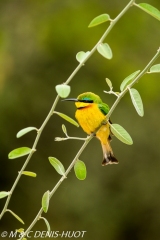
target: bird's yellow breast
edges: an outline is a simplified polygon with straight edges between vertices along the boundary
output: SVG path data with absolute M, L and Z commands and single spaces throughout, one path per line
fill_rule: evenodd
M 75 116 L 78 121 L 80 125 L 87 134 L 91 134 L 92 133 L 99 127 L 101 123 L 105 118 L 104 114 L 101 112 L 96 103 L 88 103 L 76 102 L 77 111 L 76 112 Z

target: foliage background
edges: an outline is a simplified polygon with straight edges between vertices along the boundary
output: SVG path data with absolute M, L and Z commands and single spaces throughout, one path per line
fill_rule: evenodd
M 107 12 L 113 19 L 129 1 L 79 0 L 75 1 L 71 0 L 60 1 L 52 0 L 41 1 L 21 0 L 7 1 L 0 1 L 0 148 L 1 167 L 0 172 L 0 190 L 6 191 L 10 189 L 25 159 L 8 160 L 7 156 L 9 152 L 15 148 L 23 146 L 31 147 L 35 137 L 34 131 L 20 139 L 15 138 L 16 134 L 20 129 L 30 126 L 40 127 L 49 110 L 56 95 L 55 85 L 64 82 L 77 65 L 75 56 L 78 51 L 89 51 L 98 40 L 106 28 L 108 23 L 92 29 L 86 27 L 95 16 Z M 131 135 L 135 144 L 131 146 L 124 145 L 115 138 L 112 142 L 114 153 L 121 163 L 117 166 L 101 167 L 102 155 L 100 143 L 94 138 L 80 158 L 87 164 L 88 175 L 86 181 L 79 181 L 75 178 L 73 170 L 69 175 L 55 195 L 50 204 L 49 212 L 45 215 L 54 231 L 87 230 L 84 239 L 91 239 L 128 240 L 151 239 L 158 240 L 160 236 L 159 228 L 160 224 L 160 182 L 159 177 L 160 165 L 159 142 L 160 132 L 159 127 L 160 105 L 159 92 L 159 74 L 145 76 L 136 86 L 141 94 L 146 112 L 144 118 L 140 118 L 133 108 L 128 93 L 117 108 L 112 117 L 112 122 L 121 124 Z M 114 96 L 106 95 L 102 90 L 108 90 L 105 80 L 106 76 L 111 79 L 115 90 L 119 92 L 119 86 L 122 80 L 131 73 L 144 67 L 154 55 L 159 46 L 160 33 L 158 21 L 133 6 L 116 25 L 105 41 L 112 47 L 114 58 L 108 61 L 96 53 L 89 60 L 76 76 L 71 84 L 72 91 L 70 96 L 75 97 L 84 91 L 92 91 L 100 95 L 103 101 L 111 105 L 116 100 Z M 61 125 L 65 124 L 71 136 L 85 136 L 82 130 L 65 122 L 57 116 L 53 116 L 42 135 L 36 151 L 26 170 L 33 171 L 39 175 L 34 179 L 23 175 L 12 197 L 9 207 L 23 219 L 27 228 L 40 208 L 42 194 L 47 190 L 51 190 L 58 180 L 59 176 L 49 163 L 48 156 L 53 156 L 57 158 L 67 167 L 80 147 L 82 143 L 77 141 L 53 142 L 56 136 L 63 136 Z M 0 231 L 17 229 L 23 226 L 7 212 L 1 221 Z M 72 102 L 59 102 L 57 110 L 74 117 L 75 108 Z M 46 230 L 45 225 L 43 221 L 39 221 L 33 230 Z M 147 0 L 148 3 L 160 9 L 160 4 L 158 0 Z M 0 208 L 4 205 L 5 199 L 1 199 Z

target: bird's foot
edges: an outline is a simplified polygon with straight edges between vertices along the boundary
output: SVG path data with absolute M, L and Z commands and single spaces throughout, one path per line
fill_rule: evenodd
M 108 122 L 107 118 L 106 120 L 105 118 L 102 122 L 102 125 L 106 125 Z
M 95 137 L 96 137 L 96 133 L 95 132 L 91 132 L 91 135 Z

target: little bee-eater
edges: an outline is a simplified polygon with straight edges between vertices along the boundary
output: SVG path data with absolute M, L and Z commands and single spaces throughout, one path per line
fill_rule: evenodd
M 107 114 L 109 111 L 109 106 L 106 104 L 102 102 L 101 98 L 97 95 L 91 92 L 87 92 L 82 94 L 81 94 L 75 99 L 64 99 L 67 101 L 74 101 L 77 109 L 76 112 L 75 116 L 83 130 L 89 135 L 95 132 L 96 130 L 102 123 L 105 119 Z M 103 152 L 103 156 L 104 156 L 102 164 L 104 166 L 108 164 L 117 164 L 118 162 L 113 153 L 112 149 L 110 145 L 111 138 L 111 134 L 110 127 L 108 123 L 104 123 L 96 133 L 96 137 L 100 140 L 102 146 Z

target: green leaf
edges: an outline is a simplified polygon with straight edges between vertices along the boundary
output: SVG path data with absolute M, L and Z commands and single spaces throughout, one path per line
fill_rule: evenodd
M 42 208 L 45 213 L 48 211 L 49 203 L 49 198 L 50 192 L 48 191 L 46 191 L 43 196 L 42 199 Z
M 87 58 L 90 53 L 90 51 L 85 52 L 81 51 L 77 53 L 76 56 L 77 61 L 81 63 L 82 62 Z
M 22 174 L 28 176 L 32 177 L 36 177 L 38 175 L 36 173 L 28 171 L 23 171 Z
M 55 113 L 64 119 L 77 127 L 79 127 L 78 123 L 74 120 L 68 116 L 62 113 L 54 111 L 54 113 Z
M 112 81 L 111 83 L 110 79 L 106 78 L 106 81 L 110 89 L 114 88 L 112 86 Z
M 160 11 L 156 8 L 149 4 L 145 3 L 139 3 L 141 4 L 136 4 L 137 8 L 138 7 L 152 16 L 157 19 L 160 20 Z
M 62 130 L 67 136 L 67 130 L 64 124 L 62 124 Z
M 10 192 L 2 191 L 0 193 L 0 199 L 3 198 L 4 198 L 11 194 Z
M 153 65 L 150 69 L 150 73 L 159 73 L 160 71 L 160 64 L 155 64 L 157 65 Z
M 128 85 L 135 79 L 138 74 L 139 74 L 140 70 L 138 70 L 136 71 L 125 78 L 121 84 L 120 89 L 122 92 L 127 86 Z
M 142 117 L 144 114 L 143 103 L 141 97 L 139 93 L 136 89 L 133 88 L 129 89 L 129 90 L 132 102 L 138 114 Z
M 59 85 L 58 85 L 55 87 L 56 91 L 61 98 L 65 98 L 68 97 L 69 93 L 70 94 L 71 89 L 69 85 L 61 84 Z
M 6 211 L 10 212 L 17 220 L 23 224 L 24 224 L 24 221 L 16 214 L 12 211 L 8 209 Z
M 97 51 L 104 57 L 107 59 L 111 59 L 112 57 L 112 51 L 110 47 L 107 43 L 100 43 L 97 47 Z
M 43 219 L 47 227 L 47 231 L 50 232 L 51 228 L 50 230 L 50 225 L 47 219 L 43 217 L 40 218 Z
M 57 159 L 53 157 L 49 157 L 49 160 L 51 164 L 59 174 L 65 176 L 65 171 L 64 167 L 61 162 Z
M 89 27 L 94 27 L 107 21 L 110 21 L 110 16 L 107 14 L 102 14 L 98 16 L 93 19 L 90 23 L 88 27 L 91 28 Z
M 19 138 L 29 132 L 34 130 L 38 131 L 38 129 L 34 127 L 28 127 L 26 128 L 25 128 L 21 130 L 17 133 L 16 137 Z
M 74 166 L 74 169 L 76 177 L 80 180 L 84 180 L 86 177 L 87 172 L 86 171 L 86 167 L 84 162 L 80 160 L 77 160 Z
M 131 145 L 133 144 L 132 138 L 131 137 L 127 131 L 121 126 L 118 124 L 110 124 L 111 130 L 112 133 L 121 141 L 126 144 Z
M 21 157 L 27 155 L 31 152 L 32 149 L 27 147 L 20 147 L 22 148 L 18 148 L 11 151 L 8 156 L 9 159 L 13 159 Z

